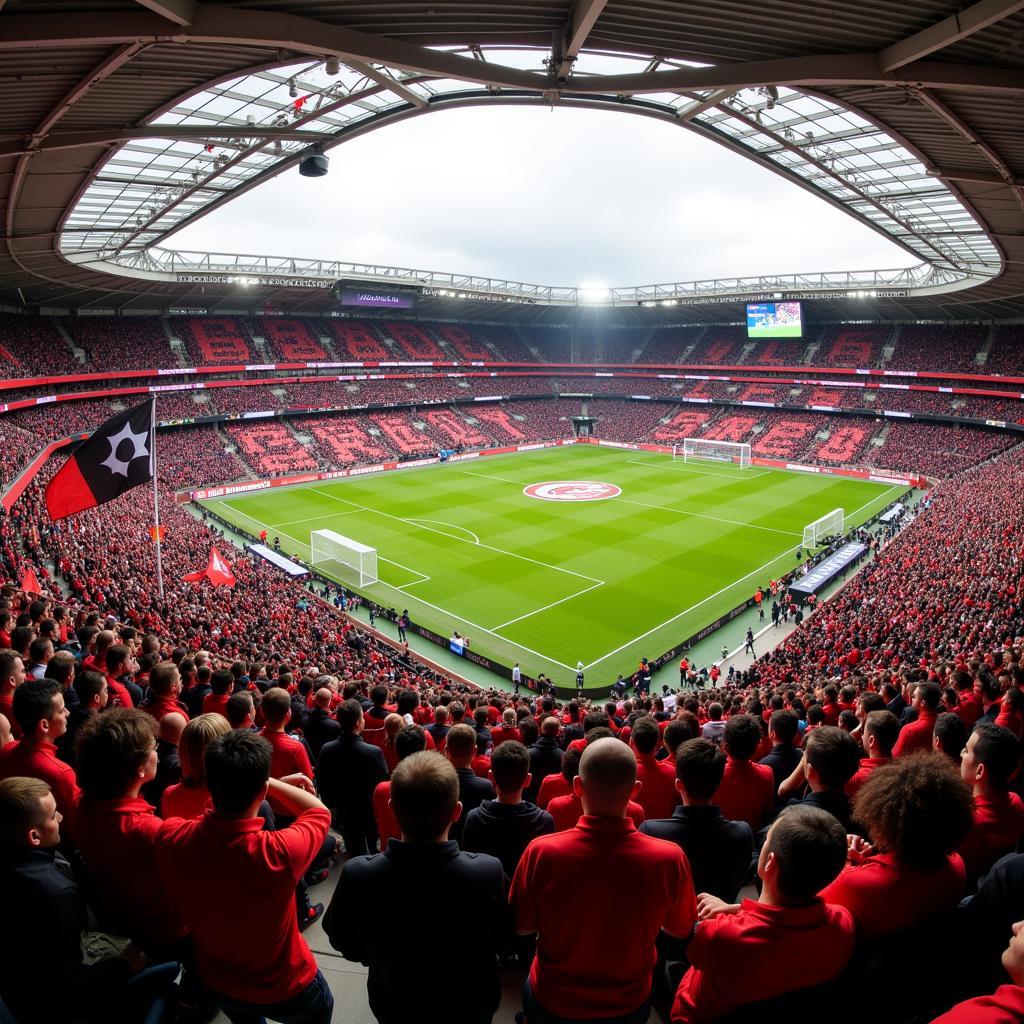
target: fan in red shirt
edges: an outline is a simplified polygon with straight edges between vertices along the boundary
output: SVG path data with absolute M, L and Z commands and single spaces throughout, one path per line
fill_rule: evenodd
M 702 1024 L 723 1018 L 745 1004 L 773 998 L 793 989 L 794 966 L 799 965 L 800 987 L 810 987 L 833 979 L 845 968 L 854 950 L 854 922 L 846 909 L 828 904 L 817 895 L 839 873 L 846 859 L 846 836 L 840 822 L 826 811 L 805 805 L 787 808 L 770 828 L 757 865 L 762 887 L 760 898 L 732 905 L 703 893 L 698 902 L 700 923 L 686 953 L 691 965 L 680 983 L 672 1009 L 671 1024 Z
M 385 850 L 390 839 L 401 839 L 401 831 L 390 805 L 390 779 L 377 784 L 373 794 L 373 810 L 379 836 L 381 852 Z M 402 726 L 394 738 L 393 748 L 397 759 L 396 765 L 411 754 L 427 749 L 427 736 L 423 728 L 417 725 Z
M 732 715 L 726 724 L 724 735 L 724 745 L 728 758 L 723 779 L 714 797 L 726 819 L 746 821 L 755 832 L 767 823 L 774 811 L 776 799 L 776 788 L 772 768 L 767 765 L 754 764 L 751 760 L 760 743 L 762 735 L 761 725 L 752 715 Z
M 23 735 L 21 740 L 7 745 L 0 752 L 0 780 L 21 776 L 35 778 L 47 783 L 53 794 L 59 812 L 66 817 L 70 814 L 79 795 L 79 791 L 74 770 L 58 758 L 55 741 L 66 733 L 68 716 L 60 684 L 52 679 L 24 681 L 14 692 L 13 705 L 14 719 Z
M 507 740 L 513 740 L 517 742 L 522 742 L 521 732 L 516 725 L 517 720 L 515 710 L 511 708 L 506 708 L 502 716 L 501 724 L 491 730 L 492 744 L 495 749 L 503 742 Z
M 1003 855 L 1015 849 L 1024 831 L 1024 802 L 1008 788 L 1020 767 L 1021 751 L 1019 743 L 1013 733 L 1003 727 L 984 722 L 978 724 L 969 738 L 962 757 L 961 772 L 963 779 L 973 788 L 974 806 L 973 826 L 960 848 L 967 869 L 968 879 L 974 881 Z
M 334 998 L 296 924 L 295 888 L 328 835 L 331 813 L 313 794 L 313 784 L 301 773 L 280 781 L 270 777 L 272 751 L 265 739 L 249 732 L 231 731 L 213 742 L 206 752 L 207 782 L 214 808 L 194 820 L 172 819 L 162 824 L 157 849 L 159 876 L 193 935 L 197 973 L 230 1019 L 302 1020 L 314 1024 L 330 1024 Z M 287 828 L 266 832 L 257 811 L 264 797 L 270 797 L 295 820 Z M 223 903 L 226 893 L 242 894 L 225 914 Z
M 553 1018 L 619 1017 L 645 1019 L 650 996 L 652 970 L 656 961 L 655 942 L 661 930 L 678 939 L 690 936 L 696 917 L 696 903 L 688 861 L 678 845 L 640 835 L 624 813 L 636 781 L 636 761 L 631 749 L 617 739 L 605 738 L 591 743 L 583 754 L 574 789 L 583 801 L 585 813 L 575 829 L 535 839 L 526 849 L 514 877 L 510 897 L 518 934 L 537 934 L 537 951 L 523 990 L 524 1011 L 531 1024 L 545 1024 Z M 594 902 L 593 894 L 607 884 L 608 878 L 641 878 L 646 896 L 623 913 L 612 903 Z M 616 935 L 615 956 L 608 957 L 608 935 Z
M 183 715 L 188 721 L 189 715 L 186 705 L 178 699 L 183 687 L 178 667 L 171 662 L 160 662 L 152 668 L 149 678 L 149 696 L 141 708 L 159 721 L 168 713 L 177 713 Z
M 233 686 L 233 679 L 229 671 L 223 670 L 218 670 L 212 673 L 210 680 L 211 692 L 204 696 L 201 707 L 202 713 L 217 713 L 226 716 L 226 708 Z
M 893 757 L 898 757 L 917 752 L 932 750 L 934 728 L 941 699 L 941 690 L 937 684 L 929 682 L 917 683 L 911 705 L 917 712 L 917 720 L 904 726 L 893 749 Z
M 561 772 L 556 776 L 549 776 L 545 781 L 557 778 L 563 782 L 567 790 L 564 794 L 552 796 L 546 805 L 537 804 L 548 810 L 555 823 L 555 831 L 559 832 L 574 828 L 584 813 L 582 799 L 574 792 L 573 781 L 579 774 L 579 766 L 582 755 L 581 751 L 569 749 L 563 757 Z M 626 807 L 626 815 L 638 827 L 645 822 L 644 808 L 632 798 L 637 795 L 639 780 Z M 611 730 L 606 730 L 609 736 Z
M 899 721 L 895 715 L 886 710 L 868 712 L 861 733 L 861 744 L 867 756 L 861 759 L 858 770 L 845 787 L 845 791 L 852 800 L 875 770 L 890 763 L 892 759 L 892 749 L 900 732 Z
M 81 728 L 78 739 L 78 775 L 82 793 L 74 809 L 72 833 L 77 846 L 87 861 L 102 922 L 114 933 L 130 937 L 145 950 L 165 951 L 176 948 L 186 935 L 174 898 L 159 881 L 156 870 L 156 836 L 162 823 L 150 805 L 139 796 L 142 785 L 156 777 L 156 720 L 137 708 L 113 708 L 91 717 Z
M 956 850 L 971 826 L 971 805 L 969 789 L 945 756 L 934 752 L 911 755 L 875 770 L 861 789 L 855 805 L 855 821 L 866 830 L 871 842 L 849 835 L 848 863 L 837 879 L 820 894 L 824 902 L 847 907 L 854 919 L 859 941 L 872 940 L 914 926 L 935 915 L 955 908 L 964 894 L 967 874 Z
M 178 749 L 182 775 L 180 782 L 169 786 L 162 795 L 160 812 L 163 818 L 179 817 L 189 819 L 201 816 L 211 804 L 209 792 L 206 786 L 204 761 L 206 748 L 216 739 L 230 731 L 231 726 L 223 716 L 213 713 L 199 716 L 187 723 L 180 738 Z
M 635 801 L 642 807 L 645 818 L 670 818 L 681 800 L 675 785 L 676 776 L 674 761 L 658 761 L 654 754 L 661 742 L 661 734 L 656 721 L 649 715 L 636 720 L 632 728 L 630 743 L 637 759 L 637 780 L 642 784 Z
M 1018 921 L 1012 925 L 1012 937 L 1001 958 L 1002 966 L 1012 980 L 1012 984 L 1001 985 L 993 995 L 974 998 L 958 1004 L 934 1020 L 931 1024 L 1017 1024 L 1024 1019 L 1024 921 Z
M 291 702 L 287 691 L 280 687 L 272 687 L 264 694 L 261 706 L 267 724 L 261 733 L 270 744 L 273 752 L 271 768 L 272 777 L 279 779 L 298 773 L 303 774 L 312 781 L 313 772 L 308 753 L 302 742 L 287 735 L 284 730 L 291 713 Z
M 20 738 L 21 730 L 16 721 L 13 714 L 13 695 L 17 687 L 25 681 L 26 675 L 24 665 L 20 656 L 11 650 L 2 650 L 0 654 L 0 711 L 7 719 L 10 724 L 15 738 Z

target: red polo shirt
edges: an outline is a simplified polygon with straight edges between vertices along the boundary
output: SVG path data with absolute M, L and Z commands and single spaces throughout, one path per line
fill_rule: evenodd
M 756 764 L 750 761 L 735 759 L 729 755 L 722 781 L 714 796 L 714 802 L 719 805 L 725 818 L 729 820 L 746 821 L 755 832 L 764 825 L 773 813 L 775 807 L 776 791 L 773 772 L 771 766 Z
M 101 906 L 103 926 L 116 934 L 163 943 L 170 943 L 184 937 L 186 930 L 179 917 L 174 900 L 157 876 L 155 853 L 156 837 L 162 823 L 152 807 L 142 798 L 121 798 L 93 801 L 83 795 L 76 803 L 72 816 L 74 841 L 87 862 Z
M 629 818 L 613 819 L 584 815 L 572 830 L 536 838 L 526 849 L 516 871 L 510 893 L 517 932 L 537 932 L 537 949 L 528 978 L 536 999 L 551 1014 L 574 1018 L 621 1016 L 638 1009 L 650 995 L 652 969 L 656 961 L 655 940 L 662 929 L 675 936 L 688 936 L 696 919 L 696 902 L 689 865 L 679 846 L 638 833 Z M 608 957 L 608 931 L 599 927 L 581 927 L 591 899 L 589 894 L 606 886 L 609 878 L 643 878 L 644 898 L 615 919 L 615 956 Z
M 60 813 L 69 820 L 76 801 L 80 794 L 74 770 L 68 765 L 57 758 L 57 749 L 55 745 L 46 741 L 37 743 L 21 740 L 9 744 L 0 751 L 0 780 L 15 777 L 28 777 L 38 779 L 49 785 Z
M 917 752 L 930 751 L 933 746 L 933 735 L 937 714 L 920 707 L 917 720 L 903 727 L 899 734 L 897 741 L 893 749 L 893 758 Z
M 390 780 L 385 780 L 376 786 L 373 796 L 373 809 L 380 840 L 380 850 L 384 851 L 390 838 L 401 839 L 401 829 L 389 805 L 390 795 Z
M 217 694 L 210 692 L 204 696 L 202 703 L 201 708 L 203 714 L 212 713 L 217 713 L 226 718 L 226 710 L 227 704 L 230 698 L 230 694 Z
M 503 742 L 509 740 L 513 740 L 517 742 L 521 742 L 521 734 L 519 729 L 514 727 L 510 728 L 500 726 L 492 729 L 492 742 L 494 749 Z
M 929 871 L 913 869 L 901 864 L 893 855 L 887 853 L 873 856 L 858 864 L 848 864 L 840 874 L 820 895 L 826 903 L 845 907 L 852 914 L 856 927 L 858 940 L 873 939 L 913 926 L 938 913 L 956 907 L 966 890 L 966 874 L 963 862 L 958 854 L 952 854 L 941 866 Z
M 1024 803 L 1017 794 L 1009 792 L 988 797 L 974 796 L 974 821 L 972 829 L 961 845 L 960 852 L 966 866 L 968 878 L 975 879 L 988 869 L 997 859 L 1014 850 L 1024 831 Z
M 113 707 L 121 706 L 130 708 L 134 707 L 134 702 L 130 692 L 117 678 L 112 676 L 108 673 L 104 673 L 107 680 L 109 695 L 108 706 Z
M 175 818 L 162 824 L 157 851 L 157 866 L 162 881 L 192 933 L 198 974 L 210 989 L 232 998 L 262 1005 L 290 1000 L 308 986 L 317 972 L 316 961 L 298 930 L 295 909 L 295 887 L 320 847 L 330 826 L 330 812 L 316 807 L 299 815 L 291 826 L 277 831 L 263 831 L 263 819 L 225 820 L 209 810 L 201 817 L 187 821 Z
M 537 796 L 536 805 L 546 810 L 551 800 L 556 797 L 572 795 L 572 784 L 559 772 L 545 777 L 541 783 Z
M 868 779 L 873 771 L 891 762 L 891 758 L 862 758 L 858 770 L 846 785 L 845 792 L 852 799 Z
M 159 722 L 164 716 L 170 713 L 177 713 L 183 715 L 187 721 L 190 717 L 186 706 L 174 697 L 168 696 L 154 696 L 142 705 L 142 709 L 146 711 Z
M 564 831 L 575 827 L 579 820 L 583 815 L 583 809 L 582 800 L 573 793 L 562 796 L 553 797 L 547 805 L 547 809 L 554 819 L 556 832 Z M 645 822 L 645 812 L 640 804 L 630 800 L 627 806 L 627 815 L 637 827 Z
M 668 818 L 672 816 L 675 808 L 681 801 L 675 786 L 676 775 L 674 761 L 658 761 L 653 754 L 642 754 L 635 751 L 637 762 L 637 778 L 642 784 L 635 801 L 641 805 L 646 819 Z
M 848 963 L 854 948 L 854 923 L 848 911 L 817 899 L 810 906 L 795 908 L 773 906 L 746 899 L 737 913 L 720 915 L 699 925 L 686 953 L 691 964 L 677 991 L 671 1014 L 672 1024 L 701 1024 L 718 1019 L 744 1004 L 773 998 L 794 988 L 797 967 L 800 988 L 824 983 L 839 974 Z
M 958 1004 L 946 1013 L 935 1019 L 931 1024 L 1019 1024 L 1024 1018 L 1024 988 L 1010 983 L 999 987 L 993 995 L 974 998 Z
M 183 783 L 177 783 L 170 786 L 164 791 L 161 801 L 161 814 L 164 819 L 175 817 L 189 819 L 201 816 L 212 804 L 209 793 L 205 786 L 201 787 L 187 786 Z
M 313 772 L 306 749 L 301 742 L 281 732 L 265 729 L 260 733 L 272 746 L 271 776 L 277 780 L 292 774 L 301 773 L 313 780 Z

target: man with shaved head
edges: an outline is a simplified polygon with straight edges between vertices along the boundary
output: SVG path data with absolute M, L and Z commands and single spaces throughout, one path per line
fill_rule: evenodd
M 331 710 L 333 694 L 329 687 L 323 686 L 314 693 L 314 705 L 303 726 L 303 733 L 311 748 L 315 758 L 319 758 L 321 748 L 328 742 L 338 739 L 341 734 L 341 727 Z
M 650 1012 L 651 978 L 656 959 L 655 943 L 661 931 L 677 939 L 690 936 L 698 913 L 689 865 L 680 846 L 640 834 L 626 812 L 629 801 L 639 791 L 635 753 L 617 738 L 602 738 L 588 744 L 581 758 L 579 775 L 573 780 L 574 791 L 581 800 L 585 812 L 573 829 L 535 839 L 526 850 L 515 873 L 510 898 L 518 934 L 537 934 L 537 951 L 523 989 L 523 1007 L 530 1024 L 548 1024 L 567 1020 L 614 1021 L 618 1024 L 643 1024 Z M 591 898 L 613 878 L 644 878 L 645 897 L 624 914 L 618 906 Z M 616 957 L 607 956 L 607 935 L 616 935 Z

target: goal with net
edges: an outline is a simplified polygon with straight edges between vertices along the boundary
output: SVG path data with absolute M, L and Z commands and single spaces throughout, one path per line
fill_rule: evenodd
M 805 526 L 803 532 L 803 547 L 812 550 L 831 539 L 842 536 L 844 532 L 845 517 L 843 508 L 838 508 Z
M 327 529 L 312 531 L 310 536 L 311 550 L 311 562 L 314 566 L 322 565 L 345 582 L 350 582 L 354 585 L 363 586 L 378 582 L 377 549 L 366 545 Z
M 686 462 L 716 461 L 737 465 L 742 468 L 751 467 L 751 445 L 747 443 L 707 440 L 692 438 L 684 438 L 683 443 L 673 444 L 673 458 L 681 458 Z

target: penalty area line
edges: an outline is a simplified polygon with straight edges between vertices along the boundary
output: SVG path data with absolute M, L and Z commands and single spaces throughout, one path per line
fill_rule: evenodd
M 496 631 L 550 609 L 565 602 L 575 599 L 605 584 L 604 582 L 597 582 L 591 586 L 537 609 L 524 614 L 495 626 L 491 628 Z

